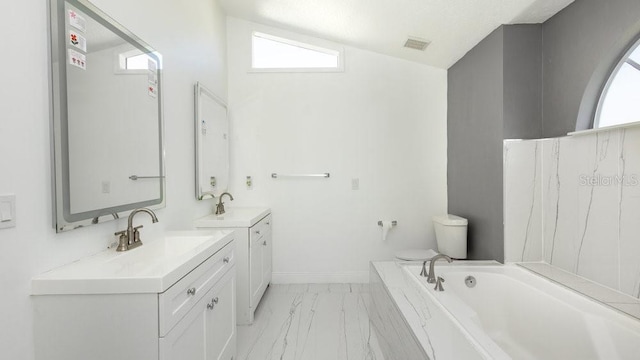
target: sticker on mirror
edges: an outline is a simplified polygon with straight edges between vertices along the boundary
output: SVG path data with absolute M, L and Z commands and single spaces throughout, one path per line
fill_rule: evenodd
M 77 12 L 78 11 L 73 10 L 69 10 L 68 12 L 69 20 L 69 25 L 83 32 L 87 31 L 86 30 L 86 19 Z
M 70 29 L 69 34 L 69 44 L 81 50 L 86 53 L 87 48 L 86 47 L 86 38 L 81 35 L 78 33 Z
M 86 70 L 86 56 L 83 54 L 71 49 L 68 49 L 69 60 L 69 64 L 77 67 L 81 69 Z

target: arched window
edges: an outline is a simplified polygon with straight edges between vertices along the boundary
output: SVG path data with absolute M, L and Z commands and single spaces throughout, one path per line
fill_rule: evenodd
M 638 122 L 640 122 L 640 41 L 638 41 L 625 54 L 612 73 L 605 86 L 600 97 L 594 123 L 594 128 L 600 128 Z

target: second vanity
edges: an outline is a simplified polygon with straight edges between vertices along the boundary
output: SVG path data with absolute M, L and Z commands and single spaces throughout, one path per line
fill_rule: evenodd
M 196 220 L 194 224 L 198 229 L 212 228 L 233 231 L 236 240 L 237 306 L 237 324 L 242 325 L 249 325 L 253 323 L 255 311 L 267 287 L 271 283 L 272 271 L 272 220 L 270 208 L 254 207 L 239 207 L 237 208 L 229 208 L 224 214 L 218 215 L 213 214 Z
M 208 231 L 169 232 L 165 237 L 147 242 L 141 247 L 125 252 L 117 252 L 111 249 L 32 278 L 36 359 L 59 360 L 78 359 L 107 360 L 178 360 L 233 359 L 236 355 L 235 263 L 234 234 L 230 231 Z

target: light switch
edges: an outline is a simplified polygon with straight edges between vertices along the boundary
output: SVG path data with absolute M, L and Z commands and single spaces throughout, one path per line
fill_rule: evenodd
M 6 228 L 15 227 L 15 195 L 2 195 L 0 198 L 0 228 Z
M 105 194 L 109 194 L 110 192 L 110 181 L 102 181 L 101 185 L 102 189 L 102 193 Z
M 352 183 L 352 190 L 359 190 L 359 178 L 352 178 L 351 185 Z
M 11 203 L 7 202 L 4 202 L 0 203 L 0 222 L 7 222 L 12 220 L 11 205 Z

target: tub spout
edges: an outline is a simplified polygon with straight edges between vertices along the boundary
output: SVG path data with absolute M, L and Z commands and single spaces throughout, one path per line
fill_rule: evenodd
M 453 260 L 448 256 L 443 254 L 439 254 L 431 258 L 430 262 L 428 275 L 427 280 L 428 283 L 436 283 L 436 279 L 434 267 L 436 261 L 440 259 L 444 259 L 448 261 L 450 264 Z

